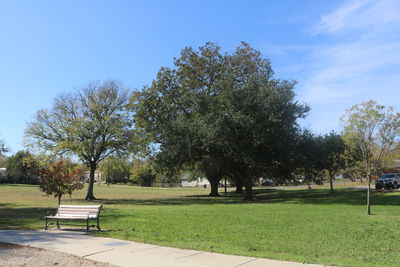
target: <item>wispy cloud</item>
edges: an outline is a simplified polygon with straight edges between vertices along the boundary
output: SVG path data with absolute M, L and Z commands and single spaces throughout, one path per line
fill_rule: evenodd
M 319 22 L 309 29 L 315 34 L 327 33 L 338 34 L 354 30 L 366 29 L 380 25 L 392 23 L 400 20 L 399 11 L 399 2 L 396 0 L 355 0 L 346 2 L 336 10 L 333 12 L 322 16 Z
M 398 100 L 400 92 L 396 87 L 400 82 L 400 54 L 400 1 L 394 0 L 382 0 L 378 1 L 368 0 L 357 0 L 346 2 L 330 13 L 324 15 L 313 25 L 308 30 L 311 38 L 320 40 L 319 45 L 310 47 L 306 67 L 302 71 L 302 78 L 300 82 L 300 97 L 306 102 L 310 103 L 313 109 L 310 121 L 314 121 L 312 127 L 320 131 L 327 131 L 327 125 L 331 125 L 331 129 L 338 128 L 338 118 L 331 118 L 332 114 L 338 114 L 337 109 L 342 113 L 352 105 L 370 99 L 375 99 L 380 103 L 394 106 L 398 105 Z

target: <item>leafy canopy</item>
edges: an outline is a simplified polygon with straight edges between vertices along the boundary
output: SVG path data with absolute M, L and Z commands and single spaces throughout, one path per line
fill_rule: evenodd
M 287 143 L 294 139 L 298 131 L 296 120 L 305 116 L 308 110 L 307 106 L 297 103 L 294 99 L 294 82 L 286 81 L 273 78 L 273 72 L 268 59 L 263 58 L 260 52 L 243 43 L 231 54 L 222 54 L 219 47 L 213 43 L 207 43 L 197 51 L 190 47 L 183 49 L 179 58 L 174 59 L 174 68 L 161 68 L 151 86 L 143 89 L 132 97 L 132 107 L 135 112 L 137 125 L 150 133 L 158 148 L 156 156 L 157 162 L 169 168 L 181 168 L 188 165 L 197 166 L 210 181 L 213 190 L 222 176 L 231 174 L 234 167 L 239 167 L 246 180 L 251 180 L 265 170 L 266 166 L 274 161 L 283 160 L 284 151 L 289 149 Z
M 35 144 L 44 149 L 59 154 L 70 152 L 76 155 L 83 161 L 88 163 L 93 162 L 97 163 L 109 155 L 126 148 L 129 143 L 132 134 L 131 127 L 131 118 L 125 108 L 128 98 L 128 91 L 122 88 L 121 84 L 116 81 L 110 80 L 102 83 L 90 83 L 85 87 L 80 90 L 73 93 L 59 95 L 55 98 L 53 107 L 50 109 L 39 110 L 33 122 L 29 123 L 26 132 L 27 137 Z
M 113 80 L 109 80 L 101 83 L 95 82 L 90 83 L 85 87 L 73 93 L 65 94 L 56 97 L 52 108 L 38 111 L 34 120 L 28 124 L 26 135 L 29 141 L 43 149 L 58 154 L 69 153 L 75 155 L 90 167 L 90 177 L 88 191 L 86 199 L 95 199 L 93 192 L 94 174 L 98 163 L 110 155 L 118 153 L 123 153 L 130 150 L 132 142 L 135 141 L 135 133 L 133 128 L 131 115 L 126 108 L 129 98 L 129 92 L 117 81 Z

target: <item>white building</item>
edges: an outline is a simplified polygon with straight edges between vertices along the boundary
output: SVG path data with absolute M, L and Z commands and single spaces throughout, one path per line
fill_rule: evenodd
M 95 171 L 94 177 L 95 183 L 101 183 L 105 182 L 102 176 L 100 171 Z M 85 171 L 84 174 L 85 178 L 85 182 L 88 183 L 90 179 L 90 171 Z
M 190 175 L 187 173 L 183 174 L 180 181 L 180 186 L 185 187 L 205 187 L 203 186 L 209 187 L 210 185 L 209 181 L 206 178 L 200 177 L 194 180 L 192 179 L 190 179 Z

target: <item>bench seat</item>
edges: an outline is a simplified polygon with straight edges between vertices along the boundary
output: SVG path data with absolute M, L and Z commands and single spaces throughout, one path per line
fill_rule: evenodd
M 59 220 L 86 220 L 86 231 L 88 231 L 90 227 L 97 227 L 98 230 L 100 230 L 99 220 L 100 212 L 102 205 L 59 205 L 56 215 L 46 216 L 44 217 L 46 221 L 45 230 L 47 230 L 48 226 L 48 220 L 56 220 L 56 224 L 59 229 L 60 227 Z M 98 225 L 89 225 L 89 220 L 96 220 Z

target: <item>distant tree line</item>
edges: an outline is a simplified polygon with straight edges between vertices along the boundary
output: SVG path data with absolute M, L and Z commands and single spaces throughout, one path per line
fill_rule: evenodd
M 34 160 L 35 156 L 30 153 L 31 152 L 25 151 L 19 151 L 13 155 L 4 159 L 2 162 L 2 167 L 6 168 L 6 171 L 4 177 L 0 177 L 0 181 L 3 183 L 22 184 L 38 184 L 39 180 L 37 176 L 33 173 L 33 169 L 30 163 Z

